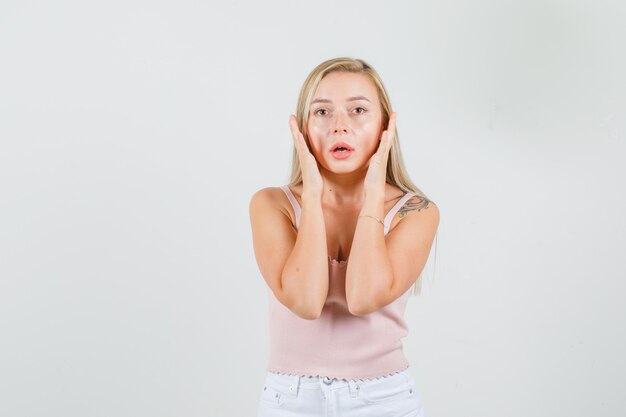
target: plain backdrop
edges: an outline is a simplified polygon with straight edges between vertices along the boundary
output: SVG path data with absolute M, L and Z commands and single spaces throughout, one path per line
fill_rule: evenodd
M 363 58 L 379 70 L 398 114 L 399 140 L 411 178 L 441 209 L 435 264 L 420 297 L 410 298 L 405 315 L 411 332 L 402 342 L 429 417 L 626 416 L 626 313 L 623 299 L 626 288 L 625 158 L 626 154 L 626 7 L 624 1 L 514 0 L 438 1 L 106 1 L 1 1 L 0 8 L 0 415 L 10 417 L 137 417 L 254 416 L 264 380 L 268 349 L 268 289 L 258 270 L 252 248 L 248 203 L 257 189 L 287 184 L 292 147 L 288 124 L 301 85 L 310 70 L 323 60 L 344 55 Z

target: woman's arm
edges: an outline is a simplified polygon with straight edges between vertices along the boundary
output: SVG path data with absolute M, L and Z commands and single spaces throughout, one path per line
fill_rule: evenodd
M 346 273 L 346 292 L 349 309 L 352 314 L 362 316 L 377 310 L 391 303 L 410 288 L 419 276 L 425 265 L 439 224 L 439 211 L 435 203 L 414 195 L 401 209 L 403 219 L 384 237 L 384 226 L 375 220 L 367 217 L 359 218 L 355 232 Z M 383 218 L 382 198 L 367 198 L 361 213 Z
M 276 188 L 266 188 L 255 193 L 250 202 L 250 217 L 255 255 L 261 273 L 278 300 L 302 319 L 317 319 L 320 315 L 328 293 L 328 259 L 325 226 L 320 197 L 302 196 L 302 209 L 298 233 L 294 228 L 278 199 L 282 191 Z
M 391 113 L 387 129 L 381 134 L 380 143 L 377 150 L 371 158 L 365 180 L 365 200 L 358 219 L 346 272 L 346 295 L 349 310 L 352 314 L 362 316 L 382 308 L 396 299 L 414 283 L 425 265 L 439 222 L 439 213 L 435 204 L 427 205 L 423 211 L 417 195 L 410 199 L 402 209 L 403 220 L 385 236 L 383 224 L 370 216 L 380 219 L 384 218 L 384 200 L 386 184 L 386 171 L 390 149 L 395 141 L 396 121 L 396 113 Z M 414 210 L 418 210 L 409 216 L 405 214 Z M 429 203 L 423 198 L 421 203 Z

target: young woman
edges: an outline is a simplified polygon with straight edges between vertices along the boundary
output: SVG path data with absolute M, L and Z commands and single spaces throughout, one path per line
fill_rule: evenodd
M 261 273 L 268 286 L 270 313 L 270 352 L 266 380 L 260 395 L 257 417 L 304 416 L 412 417 L 423 415 L 421 402 L 400 342 L 408 333 L 403 316 L 408 297 L 425 264 L 439 224 L 439 209 L 410 181 L 403 164 L 396 129 L 396 117 L 381 79 L 372 67 L 358 59 L 338 58 L 323 62 L 310 73 L 301 90 L 295 116 L 291 115 L 290 124 L 294 145 L 291 179 L 288 185 L 265 188 L 255 193 L 250 202 L 250 216 L 255 256 Z

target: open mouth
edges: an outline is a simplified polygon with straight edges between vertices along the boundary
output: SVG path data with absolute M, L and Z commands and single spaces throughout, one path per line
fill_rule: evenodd
M 351 147 L 351 146 L 346 143 L 342 142 L 337 142 L 339 143 L 336 143 L 332 146 L 331 151 L 332 156 L 336 159 L 343 159 L 347 158 L 354 152 L 354 148 Z
M 338 142 L 332 145 L 331 152 L 333 153 L 340 152 L 338 153 L 349 152 L 354 151 L 354 149 L 348 144 L 344 142 Z

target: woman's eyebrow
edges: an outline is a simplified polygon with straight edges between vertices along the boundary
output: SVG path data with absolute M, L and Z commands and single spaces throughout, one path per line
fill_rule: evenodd
M 369 102 L 371 101 L 364 96 L 354 96 L 349 98 L 345 101 L 353 101 L 364 100 Z
M 364 96 L 352 96 L 345 100 L 348 101 L 353 101 L 364 100 L 370 102 L 372 102 Z M 321 103 L 332 103 L 332 101 L 328 99 L 321 98 L 317 98 L 313 100 L 312 100 L 310 104 Z
M 317 103 L 332 103 L 332 101 L 328 99 L 318 98 L 316 99 L 315 99 L 310 103 L 311 105 Z

